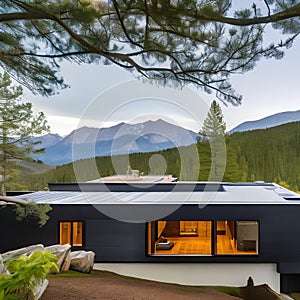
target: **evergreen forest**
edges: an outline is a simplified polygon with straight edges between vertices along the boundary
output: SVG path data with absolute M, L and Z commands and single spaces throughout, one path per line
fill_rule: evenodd
M 21 171 L 13 180 L 20 189 L 27 190 L 47 190 L 49 182 L 81 182 L 121 173 L 125 174 L 129 164 L 132 169 L 138 169 L 146 175 L 151 174 L 161 175 L 166 174 L 171 174 L 179 180 L 196 180 L 205 181 L 209 179 L 212 165 L 212 158 L 209 140 L 203 139 L 196 144 L 185 147 L 175 148 L 149 153 L 135 153 L 126 155 L 99 157 L 91 159 L 84 159 L 65 165 L 57 166 L 53 169 L 41 173 L 27 173 L 24 177 Z M 226 166 L 222 181 L 238 182 L 255 181 L 276 182 L 297 191 L 300 189 L 300 122 L 294 122 L 270 128 L 236 133 L 225 137 L 226 143 Z M 152 159 L 157 162 L 151 164 Z M 200 161 L 200 172 L 198 167 Z

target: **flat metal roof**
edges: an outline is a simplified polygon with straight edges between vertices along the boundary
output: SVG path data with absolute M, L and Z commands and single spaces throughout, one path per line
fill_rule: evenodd
M 37 203 L 60 204 L 76 204 L 83 205 L 89 204 L 94 205 L 119 204 L 151 204 L 158 205 L 162 204 L 177 205 L 181 204 L 216 205 L 221 205 L 228 204 L 232 205 L 249 204 L 259 205 L 264 204 L 300 204 L 300 195 L 276 184 L 254 184 L 242 183 L 238 184 L 230 183 L 209 183 L 206 190 L 204 183 L 182 183 L 172 184 L 173 189 L 170 189 L 170 184 L 166 182 L 164 190 L 157 191 L 157 187 L 152 189 L 148 186 L 139 185 L 132 187 L 131 192 L 128 185 L 122 189 L 118 183 L 111 191 L 107 186 L 95 191 L 93 187 L 92 191 L 79 191 L 80 183 L 74 191 L 43 191 L 22 195 L 15 197 L 30 201 L 36 201 Z M 188 191 L 187 187 L 191 188 Z M 201 188 L 197 185 L 201 185 Z

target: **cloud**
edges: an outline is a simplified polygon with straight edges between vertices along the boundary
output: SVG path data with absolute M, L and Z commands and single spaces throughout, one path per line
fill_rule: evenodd
M 76 128 L 79 122 L 79 118 L 75 118 L 66 116 L 60 116 L 50 115 L 46 117 L 49 125 L 50 125 L 51 133 L 57 133 L 61 135 L 62 136 L 68 135 L 70 132 Z
M 166 87 L 157 87 L 150 84 L 146 84 L 136 80 L 130 80 L 110 87 L 95 97 L 85 108 L 80 118 L 79 127 L 88 126 L 92 123 L 99 128 L 122 122 L 133 123 L 139 123 L 150 119 L 151 120 L 163 119 L 178 126 L 184 127 L 198 131 L 207 113 L 209 105 L 200 95 L 190 88 L 177 89 Z

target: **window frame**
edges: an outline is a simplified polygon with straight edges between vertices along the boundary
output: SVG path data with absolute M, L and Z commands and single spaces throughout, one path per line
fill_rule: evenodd
M 70 228 L 71 227 L 69 239 L 70 239 L 70 244 L 73 250 L 74 249 L 84 249 L 85 247 L 86 242 L 85 239 L 85 222 L 81 220 L 59 220 L 58 223 L 58 244 L 61 244 L 61 231 L 60 227 L 62 223 L 69 223 L 71 224 Z M 82 244 L 80 245 L 74 244 L 74 223 L 81 223 L 81 236 Z
M 261 250 L 260 248 L 261 244 L 261 224 L 260 220 L 255 219 L 255 220 L 250 219 L 218 220 L 209 220 L 205 219 L 197 220 L 168 220 L 162 219 L 164 220 L 158 220 L 154 221 L 146 222 L 145 226 L 145 230 L 146 236 L 145 235 L 146 244 L 145 253 L 146 251 L 146 256 L 153 257 L 159 256 L 170 257 L 182 256 L 187 257 L 196 257 L 194 256 L 203 257 L 259 257 Z M 155 228 L 156 232 L 154 232 L 154 235 L 157 239 L 157 226 L 153 226 L 151 227 L 151 223 L 158 222 L 160 221 L 195 221 L 200 222 L 202 221 L 211 222 L 211 237 L 210 235 L 211 243 L 211 254 L 175 254 L 167 253 L 163 254 L 160 253 L 158 254 L 151 250 L 155 249 L 156 239 L 152 244 L 150 236 L 152 234 L 151 228 L 154 228 Z M 217 221 L 248 222 L 257 222 L 257 247 L 256 253 L 217 253 Z

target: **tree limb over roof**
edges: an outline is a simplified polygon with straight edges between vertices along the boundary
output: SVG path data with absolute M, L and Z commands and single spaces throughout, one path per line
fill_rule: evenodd
M 0 11 L 0 65 L 21 83 L 37 93 L 48 96 L 68 86 L 59 74 L 61 60 L 68 60 L 80 63 L 92 63 L 115 64 L 132 72 L 134 76 L 162 84 L 193 85 L 208 93 L 215 92 L 218 100 L 235 105 L 240 104 L 242 98 L 234 89 L 230 82 L 230 75 L 243 73 L 253 69 L 258 61 L 263 58 L 274 58 L 279 59 L 283 57 L 285 48 L 290 47 L 300 32 L 300 1 L 294 0 L 281 1 L 277 0 L 254 1 L 253 5 L 232 13 L 230 0 L 211 1 L 207 0 L 182 1 L 152 0 L 113 0 L 108 2 L 99 0 L 40 1 L 36 0 L 2 0 Z M 268 24 L 286 36 L 284 40 L 265 45 L 264 36 Z
M 18 204 L 22 206 L 25 206 L 29 204 L 29 202 L 25 200 L 13 198 L 5 196 L 0 196 L 0 201 L 6 202 L 7 203 Z

